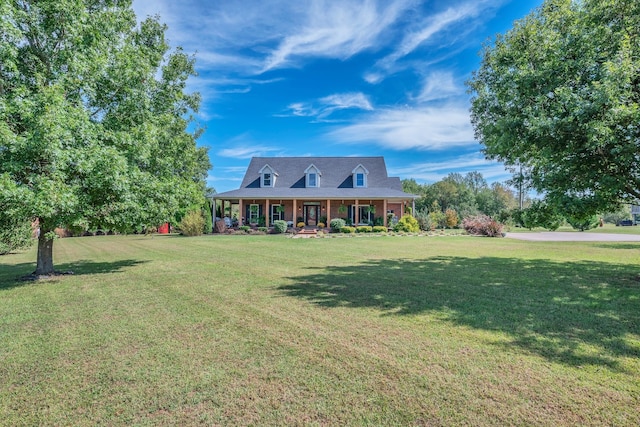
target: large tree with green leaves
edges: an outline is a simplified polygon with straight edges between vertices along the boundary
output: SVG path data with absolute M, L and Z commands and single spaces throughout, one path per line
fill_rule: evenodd
M 502 161 L 507 165 L 527 172 L 526 177 L 534 189 L 545 194 L 546 199 L 557 206 L 589 212 L 612 210 L 622 200 L 634 201 L 640 198 L 640 3 L 636 0 L 547 0 L 543 5 L 515 24 L 513 28 L 484 48 L 481 65 L 468 83 L 473 96 L 471 115 L 477 138 L 484 146 L 487 157 Z
M 156 18 L 148 18 L 138 25 L 130 0 L 0 0 L 0 205 L 6 215 L 19 220 L 38 219 L 40 228 L 36 275 L 53 274 L 53 252 L 54 228 L 62 226 L 124 230 L 168 221 L 177 210 L 201 203 L 209 160 L 205 149 L 195 147 L 198 132 L 189 132 L 190 114 L 199 107 L 199 94 L 185 94 L 186 79 L 194 73 L 194 59 L 178 49 L 171 51 L 165 40 L 166 27 Z

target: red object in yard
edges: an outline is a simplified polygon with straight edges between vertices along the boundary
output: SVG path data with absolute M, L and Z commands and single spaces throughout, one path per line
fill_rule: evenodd
M 161 234 L 169 234 L 169 228 L 170 230 L 169 223 L 164 223 L 158 227 L 158 233 Z

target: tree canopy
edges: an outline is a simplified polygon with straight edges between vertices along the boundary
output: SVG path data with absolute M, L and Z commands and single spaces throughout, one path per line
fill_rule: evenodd
M 170 220 L 176 211 L 201 202 L 206 174 L 210 165 L 206 149 L 195 147 L 200 130 L 190 131 L 191 113 L 198 110 L 200 95 L 184 93 L 187 79 L 194 74 L 194 59 L 178 48 L 171 51 L 164 37 L 166 28 L 157 17 L 150 17 L 138 24 L 129 0 L 14 0 L 0 2 L 0 204 L 7 215 L 20 220 L 38 219 L 40 227 L 37 274 L 51 274 L 53 270 L 52 249 L 54 228 L 61 226 L 129 230 L 141 225 L 155 225 Z
M 547 0 L 543 5 L 515 24 L 513 28 L 486 46 L 483 51 L 481 64 L 468 83 L 472 96 L 471 117 L 477 139 L 482 143 L 486 157 L 504 162 L 508 166 L 522 169 L 531 186 L 556 205 L 590 213 L 615 209 L 620 201 L 640 200 L 640 2 L 633 0 Z

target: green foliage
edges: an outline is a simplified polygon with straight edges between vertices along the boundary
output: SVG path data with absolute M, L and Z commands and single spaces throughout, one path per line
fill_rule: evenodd
M 417 221 L 413 216 L 409 215 L 404 215 L 398 222 L 395 226 L 393 231 L 400 232 L 416 232 L 421 231 Z
M 188 212 L 182 219 L 179 225 L 182 234 L 188 236 L 198 236 L 203 234 L 204 224 L 205 226 L 205 220 L 200 210 L 193 210 Z
M 573 228 L 580 231 L 584 231 L 592 229 L 598 227 L 600 218 L 598 215 L 591 215 L 579 216 L 567 215 L 566 220 Z
M 463 220 L 462 225 L 466 232 L 470 234 L 491 237 L 502 237 L 503 225 L 485 215 L 479 215 L 477 216 L 468 217 Z
M 372 230 L 373 233 L 386 233 L 387 231 L 387 227 L 383 226 L 377 226 L 377 225 L 373 227 Z
M 415 217 L 421 230 L 426 231 L 431 231 L 435 229 L 435 225 L 431 217 L 426 209 L 422 209 L 417 211 Z
M 438 209 L 429 212 L 429 216 L 431 223 L 432 228 L 437 228 L 442 229 L 446 228 L 446 217 L 444 213 Z
M 211 199 L 205 199 L 205 202 L 202 207 L 201 211 L 205 221 L 203 232 L 206 234 L 211 233 L 213 229 L 213 225 L 212 208 L 213 207 Z
M 351 234 L 356 232 L 356 228 L 352 226 L 345 226 L 340 229 L 340 233 Z
M 592 215 L 600 211 L 617 209 L 620 200 L 640 199 L 640 158 L 638 154 L 638 141 L 640 137 L 640 102 L 638 78 L 640 63 L 640 2 L 629 0 L 546 0 L 543 5 L 515 24 L 513 28 L 485 47 L 481 65 L 468 84 L 473 95 L 471 115 L 476 137 L 485 147 L 486 157 L 504 162 L 508 166 L 523 169 L 523 179 L 546 198 L 547 202 L 562 207 L 572 200 L 581 200 L 585 214 Z
M 268 227 L 259 226 L 258 228 L 257 226 L 257 231 L 258 231 L 262 233 L 267 233 L 269 231 Z
M 287 229 L 287 222 L 283 220 L 277 220 L 273 222 L 274 226 L 274 233 L 279 234 L 286 233 Z
M 605 222 L 613 224 L 618 224 L 620 221 L 630 219 L 632 218 L 631 211 L 631 205 L 624 205 L 619 209 L 613 212 L 608 212 L 603 214 L 602 217 Z
M 251 227 L 246 225 L 242 225 L 244 226 L 240 226 L 239 225 L 238 230 L 245 232 L 249 232 L 251 229 Z
M 5 216 L 0 213 L 0 255 L 4 255 L 13 251 L 27 249 L 33 244 L 31 222 L 27 220 L 20 221 L 13 218 L 5 218 Z
M 338 231 L 342 228 L 346 226 L 346 223 L 344 219 L 340 218 L 335 218 L 330 221 L 330 227 L 332 231 Z
M 372 232 L 372 226 L 359 226 L 357 227 L 356 228 L 356 232 L 359 233 L 368 233 Z
M 564 216 L 560 214 L 556 206 L 545 202 L 537 200 L 532 203 L 531 206 L 517 213 L 516 216 L 523 227 L 531 229 L 538 227 L 540 227 L 554 231 L 558 229 L 564 222 Z
M 58 226 L 83 222 L 91 229 L 128 230 L 170 221 L 176 212 L 201 203 L 209 161 L 206 149 L 195 147 L 200 130 L 190 131 L 191 112 L 198 111 L 200 96 L 184 92 L 187 79 L 195 74 L 194 59 L 178 48 L 171 52 L 164 38 L 166 27 L 152 16 L 138 24 L 129 2 L 90 2 L 82 0 L 44 0 L 36 2 L 3 2 L 0 8 L 0 198 L 3 208 L 18 218 L 38 218 L 43 232 L 47 235 Z M 36 274 L 53 273 L 52 242 L 41 239 Z

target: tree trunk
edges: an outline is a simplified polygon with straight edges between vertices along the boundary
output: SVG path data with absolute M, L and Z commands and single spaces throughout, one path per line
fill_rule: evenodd
M 46 237 L 50 235 L 50 231 L 43 228 L 41 224 L 38 240 L 37 267 L 33 274 L 37 276 L 44 275 L 50 275 L 54 274 L 53 257 L 53 247 L 54 239 Z

